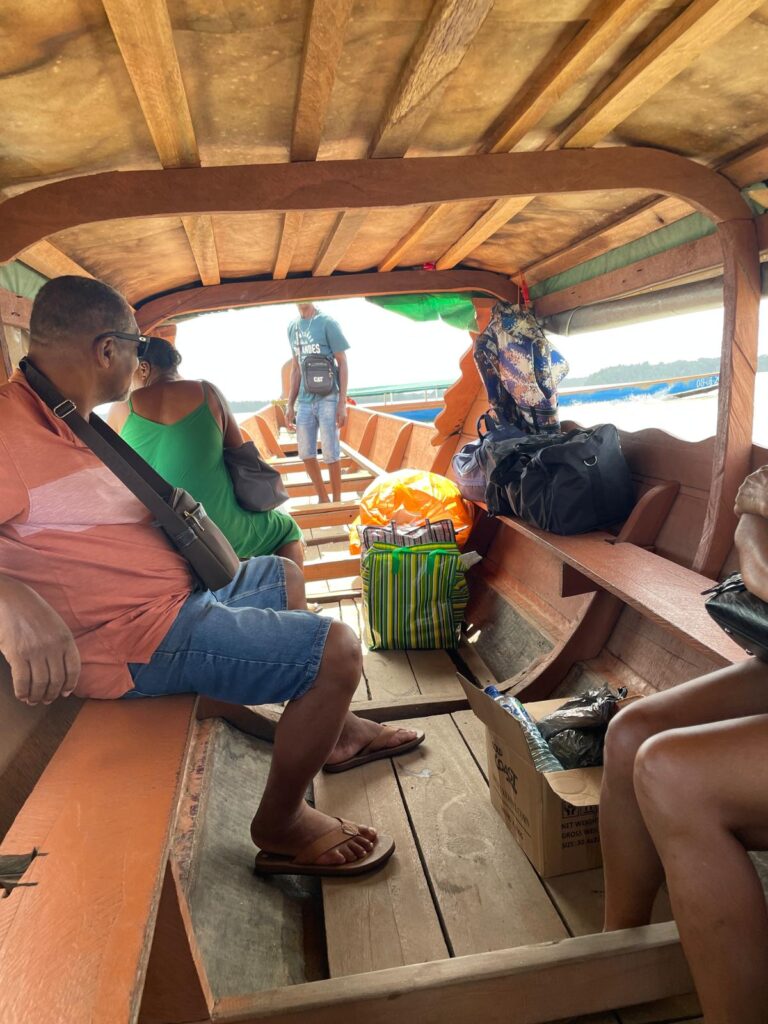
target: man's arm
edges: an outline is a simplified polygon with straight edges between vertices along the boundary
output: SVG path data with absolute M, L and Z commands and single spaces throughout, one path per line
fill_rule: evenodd
M 9 664 L 15 696 L 23 702 L 32 705 L 40 703 L 49 704 L 60 696 L 67 697 L 74 691 L 80 672 L 80 656 L 72 634 L 57 612 L 34 591 L 22 582 L 0 575 L 0 653 Z
M 764 601 L 768 601 L 768 520 L 759 515 L 743 514 L 738 524 L 735 536 L 735 543 L 739 558 L 740 569 L 745 585 L 750 592 Z
M 346 405 L 347 395 L 348 373 L 348 365 L 345 351 L 339 351 L 334 353 L 334 357 L 338 366 L 339 382 L 339 395 L 338 400 L 336 422 L 339 429 L 343 427 L 346 421 L 347 415 Z
M 763 466 L 748 476 L 742 484 L 737 494 L 735 506 L 735 513 L 740 516 L 747 514 L 759 516 L 768 519 L 768 466 Z
M 301 379 L 301 369 L 297 357 L 293 356 L 291 364 L 291 375 L 289 392 L 285 415 L 287 425 L 292 428 L 295 423 L 295 403 L 299 392 Z

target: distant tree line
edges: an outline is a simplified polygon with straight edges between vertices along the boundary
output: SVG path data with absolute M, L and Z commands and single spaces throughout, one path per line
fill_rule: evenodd
M 693 360 L 677 360 L 669 362 L 651 364 L 647 362 L 631 364 L 620 364 L 604 368 L 584 377 L 576 378 L 568 376 L 563 382 L 563 386 L 584 386 L 626 383 L 638 381 L 661 380 L 673 377 L 699 375 L 704 376 L 719 371 L 720 363 L 719 357 L 712 357 Z M 761 355 L 758 360 L 758 371 L 768 370 L 768 355 Z

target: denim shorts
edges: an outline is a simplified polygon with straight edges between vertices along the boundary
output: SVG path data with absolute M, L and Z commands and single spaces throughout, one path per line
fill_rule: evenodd
M 297 403 L 296 425 L 298 453 L 301 460 L 316 458 L 317 452 L 318 430 L 322 449 L 322 461 L 326 464 L 337 462 L 341 456 L 339 441 L 339 432 L 336 422 L 339 395 L 335 393 L 325 397 Z
M 216 592 L 193 592 L 185 602 L 170 629 L 147 664 L 128 664 L 135 686 L 125 697 L 145 697 L 194 692 L 231 703 L 251 705 L 281 702 L 301 697 L 315 682 L 332 620 L 306 611 L 286 611 L 287 601 L 284 564 L 281 558 L 266 556 L 245 561 L 233 582 Z

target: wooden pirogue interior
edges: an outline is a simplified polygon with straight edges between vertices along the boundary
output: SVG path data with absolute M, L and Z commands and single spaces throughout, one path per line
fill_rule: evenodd
M 468 707 L 455 675 L 457 665 L 480 685 L 503 680 L 524 700 L 573 693 L 602 680 L 652 693 L 744 656 L 707 618 L 699 596 L 709 580 L 688 568 L 706 508 L 713 441 L 686 444 L 656 430 L 622 436 L 638 489 L 637 506 L 619 533 L 556 538 L 507 518 L 491 520 L 479 508 L 470 545 L 484 556 L 473 572 L 467 631 L 458 652 L 365 652 L 364 673 L 353 704 L 356 712 L 374 719 L 415 723 L 427 730 L 427 743 L 414 753 L 315 781 L 312 799 L 325 810 L 374 823 L 396 837 L 398 854 L 382 872 L 353 882 L 255 879 L 247 827 L 269 767 L 271 725 L 280 708 L 263 709 L 263 739 L 245 735 L 218 719 L 197 720 L 191 698 L 132 703 L 86 702 L 8 832 L 2 852 L 42 848 L 24 879 L 40 882 L 0 903 L 0 940 L 6 939 L 3 973 L 34 955 L 39 936 L 66 922 L 67 942 L 43 960 L 32 1002 L 54 1016 L 75 1004 L 84 1019 L 153 1021 L 336 1020 L 340 1011 L 388 1022 L 394 1006 L 409 1020 L 509 1021 L 508 991 L 515 992 L 515 1021 L 533 1024 L 589 1012 L 591 1024 L 632 1024 L 696 1019 L 697 1005 L 672 923 L 606 937 L 599 934 L 602 894 L 600 869 L 541 881 L 489 803 L 483 728 Z M 308 595 L 329 614 L 360 630 L 359 560 L 348 554 L 347 532 L 360 486 L 383 468 L 422 467 L 450 473 L 450 454 L 472 434 L 477 408 L 472 403 L 461 433 L 435 448 L 433 428 L 354 408 L 344 432 L 346 502 L 323 507 L 307 502 L 300 466 L 271 409 L 244 425 L 263 447 L 274 445 L 308 542 Z M 14 796 L 2 790 L 6 822 L 29 791 L 44 749 L 52 749 L 73 718 L 74 704 L 63 701 L 42 714 L 16 759 Z M 77 950 L 65 989 L 45 988 L 69 947 Z M 0 1020 L 26 1020 L 11 988 Z M 661 897 L 656 918 L 668 921 L 670 908 Z M 114 863 L 113 847 L 123 850 L 128 863 Z

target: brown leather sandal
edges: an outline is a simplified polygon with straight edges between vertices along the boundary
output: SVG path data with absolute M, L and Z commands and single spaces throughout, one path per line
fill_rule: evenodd
M 387 746 L 371 749 L 381 735 L 376 737 L 353 757 L 337 763 L 324 765 L 323 771 L 327 773 L 336 773 L 343 772 L 367 763 L 382 759 L 394 757 L 410 752 L 420 745 L 425 740 L 425 733 L 421 730 L 416 730 L 416 737 L 395 746 Z
M 357 860 L 340 864 L 318 864 L 316 859 L 362 833 L 354 823 L 337 817 L 338 825 L 307 846 L 294 857 L 260 851 L 255 858 L 254 872 L 259 875 L 301 875 L 330 877 L 335 876 L 355 876 L 382 868 L 395 851 L 395 843 L 392 837 L 385 835 L 378 835 L 374 848 L 365 856 Z

